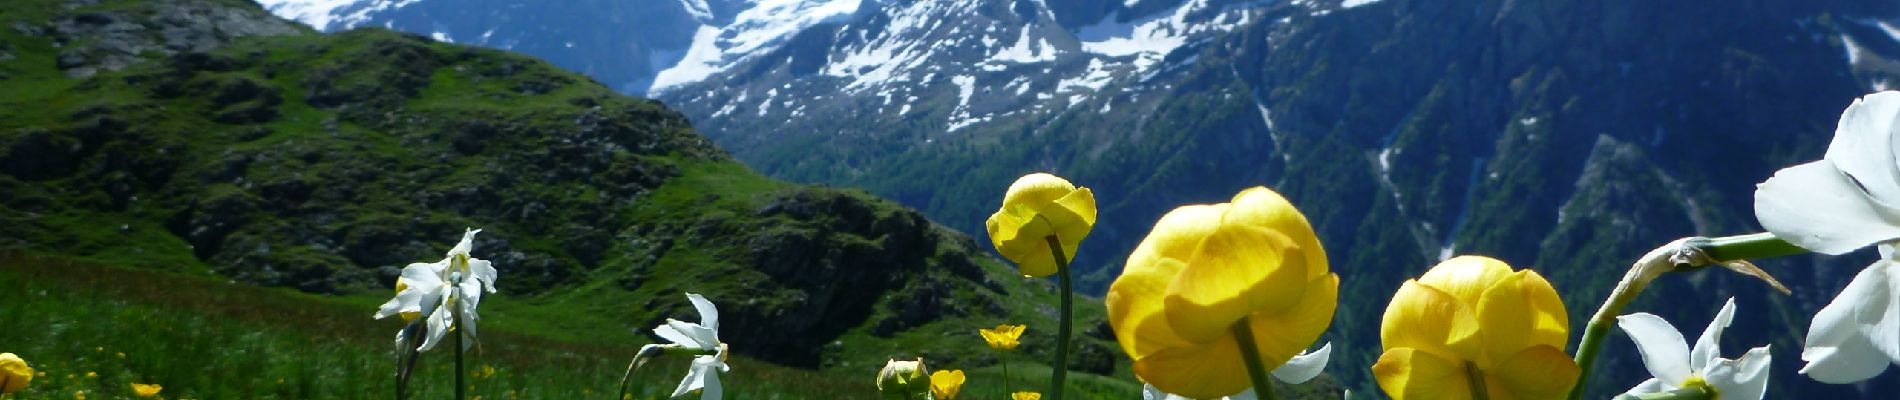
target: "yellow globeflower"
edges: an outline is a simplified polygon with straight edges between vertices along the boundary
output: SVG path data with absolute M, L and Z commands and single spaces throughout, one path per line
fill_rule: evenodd
M 0 353 L 0 394 L 14 393 L 25 388 L 36 375 L 35 371 L 20 357 L 12 353 Z
M 1465 255 L 1442 262 L 1419 278 L 1404 282 L 1384 313 L 1381 334 L 1384 352 L 1372 369 L 1379 384 L 1393 399 L 1473 399 L 1473 385 L 1480 385 L 1490 399 L 1562 399 L 1575 383 L 1580 370 L 1563 350 L 1568 332 L 1567 313 L 1557 293 L 1543 277 L 1532 270 L 1516 270 L 1496 259 Z
M 1044 277 L 1058 271 L 1046 237 L 1053 235 L 1060 241 L 1065 262 L 1073 260 L 1078 245 L 1089 233 L 1096 220 L 1095 200 L 1090 189 L 1077 187 L 1066 180 L 1046 173 L 1034 173 L 1020 178 L 1012 184 L 1005 195 L 1001 208 L 986 221 L 986 227 L 993 244 L 1000 254 L 1018 264 L 1021 274 L 1031 277 Z
M 1012 394 L 1012 400 L 1040 400 L 1041 396 L 1040 393 L 1034 392 L 1022 391 L 1024 392 L 1016 392 Z
M 1026 325 L 1013 325 L 1003 324 L 994 329 L 980 329 L 979 332 L 991 348 L 1007 351 L 1012 350 L 1018 347 L 1020 343 L 1019 339 L 1026 328 Z
M 938 371 L 931 374 L 930 379 L 931 391 L 936 400 L 954 400 L 957 396 L 961 386 L 965 381 L 965 376 L 963 372 L 959 370 L 951 370 L 949 371 Z
M 144 384 L 132 383 L 131 387 L 136 395 L 139 397 L 152 397 L 158 394 L 162 390 L 162 386 L 155 384 Z
M 1133 359 L 1136 376 L 1163 391 L 1191 398 L 1216 398 L 1240 393 L 1252 385 L 1233 327 L 1245 317 L 1263 365 L 1277 370 L 1315 341 L 1329 325 L 1336 306 L 1338 277 L 1329 271 L 1326 255 L 1306 218 L 1279 194 L 1259 186 L 1239 192 L 1230 203 L 1182 206 L 1163 216 L 1131 255 L 1120 277 L 1112 285 L 1106 298 L 1110 322 L 1122 347 Z M 1296 375 L 1309 378 L 1324 361 Z

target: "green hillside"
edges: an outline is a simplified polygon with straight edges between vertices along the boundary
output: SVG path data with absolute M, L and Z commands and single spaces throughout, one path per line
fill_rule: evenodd
M 404 264 L 440 258 L 464 227 L 481 228 L 474 254 L 499 266 L 498 293 L 483 299 L 484 362 L 502 371 L 480 391 L 496 399 L 515 389 L 525 398 L 575 398 L 609 389 L 634 348 L 655 340 L 646 331 L 668 317 L 694 319 L 683 292 L 701 293 L 722 307 L 722 336 L 741 358 L 730 385 L 747 399 L 863 395 L 875 371 L 890 357 L 925 357 L 934 367 L 971 370 L 971 393 L 995 390 L 1001 366 L 975 330 L 1009 322 L 1029 325 L 1024 346 L 1010 357 L 1017 387 L 1046 381 L 1054 331 L 1055 292 L 1048 281 L 1022 279 L 968 236 L 935 225 L 915 211 L 859 191 L 788 184 L 761 177 L 695 133 L 686 119 L 657 102 L 621 96 L 600 84 L 535 59 L 374 29 L 322 36 L 269 16 L 250 2 L 224 0 L 100 1 L 24 0 L 0 8 L 0 121 L 0 248 L 11 253 L 0 265 L 0 291 L 35 295 L 29 306 L 0 308 L 1 343 L 49 373 L 28 392 L 34 398 L 81 390 L 117 397 L 134 381 L 161 382 L 170 397 L 360 398 L 385 393 L 395 322 L 369 318 Z M 1079 300 L 1072 391 L 1090 398 L 1133 398 L 1139 388 L 1107 330 L 1100 300 Z M 675 370 L 643 377 L 669 391 Z M 69 380 L 63 374 L 97 372 L 97 381 Z M 1323 378 L 1303 390 L 1334 393 Z M 420 389 L 425 394 L 447 390 L 436 381 Z

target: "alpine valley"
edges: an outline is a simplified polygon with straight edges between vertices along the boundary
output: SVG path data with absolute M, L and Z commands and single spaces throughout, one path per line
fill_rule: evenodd
M 1484 254 L 1544 273 L 1562 292 L 1576 332 L 1634 258 L 1674 238 L 1759 232 L 1752 211 L 1753 187 L 1779 168 L 1820 157 L 1842 108 L 1861 95 L 1900 85 L 1900 3 L 1884 0 L 1284 0 L 665 0 L 548 2 L 520 0 L 263 0 L 265 9 L 327 32 L 379 26 L 450 42 L 517 50 L 582 73 L 621 92 L 658 99 L 738 160 L 773 178 L 863 189 L 918 209 L 932 221 L 979 236 L 1005 185 L 1025 172 L 1052 171 L 1095 190 L 1102 218 L 1076 258 L 1085 292 L 1101 293 L 1154 221 L 1177 204 L 1222 201 L 1247 186 L 1264 185 L 1286 194 L 1318 227 L 1345 295 L 1328 338 L 1336 347 L 1329 373 L 1359 394 L 1379 394 L 1366 371 L 1379 355 L 1379 315 L 1399 283 L 1452 254 Z M 1841 257 L 1802 256 L 1760 262 L 1795 291 L 1789 296 L 1736 274 L 1710 270 L 1664 278 L 1630 308 L 1698 328 L 1731 295 L 1741 308 L 1726 345 L 1731 351 L 1768 343 L 1776 350 L 1770 398 L 1871 398 L 1900 389 L 1900 373 L 1851 386 L 1824 386 L 1796 375 L 1807 320 L 1874 256 L 1858 254 Z M 1635 348 L 1620 332 L 1608 339 L 1590 393 L 1618 393 L 1647 377 Z

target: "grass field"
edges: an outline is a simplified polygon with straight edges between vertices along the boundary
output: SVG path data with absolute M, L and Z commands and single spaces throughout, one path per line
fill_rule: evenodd
M 400 322 L 370 319 L 372 298 L 320 296 L 147 270 L 113 268 L 19 253 L 0 254 L 0 293 L 10 293 L 0 311 L 0 351 L 18 353 L 42 373 L 18 398 L 118 398 L 131 396 L 131 383 L 153 383 L 165 386 L 161 396 L 173 399 L 272 399 L 393 397 L 394 333 Z M 482 350 L 468 355 L 469 395 L 489 399 L 530 398 L 611 398 L 628 359 L 644 342 L 592 342 L 554 339 L 510 330 L 505 325 L 482 330 Z M 874 365 L 859 371 L 813 371 L 770 365 L 734 356 L 731 373 L 723 377 L 729 398 L 754 399 L 874 398 Z M 452 389 L 450 353 L 438 351 L 424 356 L 411 394 L 413 398 L 447 398 Z M 644 369 L 637 378 L 638 398 L 663 398 L 684 372 L 684 359 L 662 359 Z M 1083 374 L 1072 379 L 1071 388 L 1086 398 L 1135 398 L 1137 389 L 1125 380 Z M 990 398 L 1002 395 L 1000 368 L 972 370 L 962 398 Z M 1049 378 L 1049 367 L 1012 358 L 1011 380 L 1016 390 L 1037 389 Z M 485 313 L 484 319 L 508 318 L 506 313 Z

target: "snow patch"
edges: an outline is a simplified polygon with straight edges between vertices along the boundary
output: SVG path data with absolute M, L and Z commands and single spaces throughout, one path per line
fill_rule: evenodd
M 1839 36 L 1844 46 L 1848 65 L 1853 66 L 1858 65 L 1861 57 L 1861 52 L 1863 51 L 1857 43 L 1847 35 L 1843 34 Z
M 648 94 L 655 95 L 663 88 L 677 86 L 696 81 L 721 70 L 721 52 L 715 43 L 720 33 L 720 29 L 702 24 L 696 31 L 691 45 L 678 63 L 659 72 L 654 79 Z
M 974 124 L 978 120 L 970 117 L 970 111 L 969 102 L 975 91 L 975 77 L 964 75 L 951 77 L 951 82 L 958 86 L 959 94 L 958 106 L 952 111 L 947 132 L 953 132 L 957 130 Z
M 1031 63 L 1052 61 L 1056 60 L 1056 50 L 1045 38 L 1037 39 L 1040 41 L 1032 43 L 1030 38 L 1032 31 L 1025 26 L 1014 45 L 1003 49 L 990 57 L 987 61 L 994 62 Z
M 1376 3 L 1380 2 L 1382 0 L 1344 0 L 1340 5 L 1341 8 L 1353 8 Z
M 336 19 L 339 9 L 355 4 L 358 0 L 259 0 L 260 4 L 267 10 L 280 17 L 298 21 L 304 23 L 320 30 L 324 30 L 330 23 Z
M 702 23 L 710 22 L 713 16 L 707 3 L 703 0 L 680 0 L 681 4 L 686 11 L 690 14 L 698 21 Z

